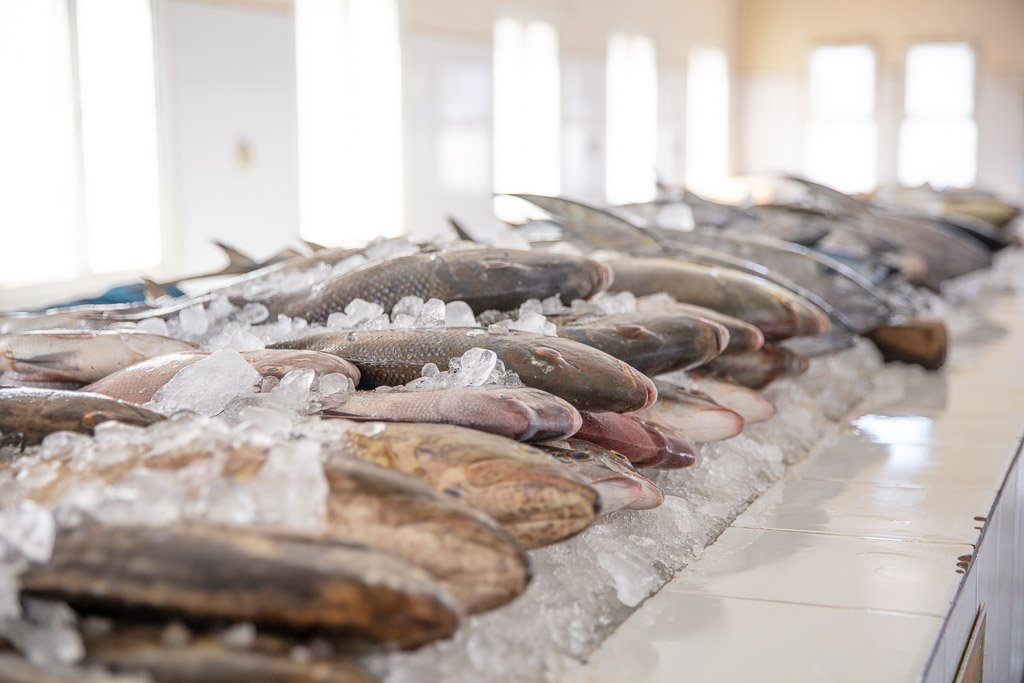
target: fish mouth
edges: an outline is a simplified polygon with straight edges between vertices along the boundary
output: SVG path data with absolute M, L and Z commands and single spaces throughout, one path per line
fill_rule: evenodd
M 644 487 L 640 482 L 634 479 L 623 477 L 612 477 L 594 482 L 590 485 L 598 492 L 600 509 L 598 514 L 603 515 L 625 508 L 629 508 L 636 504 L 645 494 Z
M 662 505 L 664 501 L 664 494 L 655 483 L 643 475 L 637 474 L 637 481 L 641 488 L 641 492 L 637 499 L 626 507 L 629 509 L 640 510 L 653 509 Z
M 614 272 L 611 266 L 607 263 L 594 261 L 598 265 L 597 282 L 592 295 L 596 295 L 604 292 L 608 290 L 614 281 Z
M 545 441 L 565 439 L 576 433 L 582 426 L 582 417 L 577 409 L 562 399 L 551 395 L 546 397 L 551 403 L 543 402 L 539 405 L 532 405 L 529 401 L 513 398 L 511 403 L 527 425 L 520 436 L 522 441 Z
M 626 374 L 632 381 L 634 387 L 643 389 L 645 393 L 644 403 L 637 406 L 628 408 L 626 412 L 649 407 L 654 404 L 658 396 L 657 388 L 652 380 L 642 373 L 626 363 L 622 363 L 622 367 Z

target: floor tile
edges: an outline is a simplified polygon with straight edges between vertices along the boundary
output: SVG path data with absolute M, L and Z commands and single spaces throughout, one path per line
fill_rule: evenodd
M 756 681 L 760 683 L 807 681 L 870 681 L 874 683 L 915 681 L 923 672 L 927 658 L 942 622 L 938 617 L 811 606 L 663 591 L 648 601 L 617 630 L 591 658 L 585 679 L 593 683 L 708 681 Z
M 965 544 L 927 543 L 769 530 L 730 528 L 694 563 L 679 573 L 663 590 L 851 608 L 902 611 L 945 617 L 963 575 L 956 573 L 958 557 L 972 553 L 972 546 Z
M 877 443 L 864 434 L 847 432 L 839 435 L 810 459 L 794 468 L 793 474 L 801 478 L 839 480 L 876 483 L 998 490 L 1003 481 L 1008 463 L 1007 445 L 980 443 L 970 447 L 939 442 L 925 443 Z
M 978 536 L 976 516 L 987 516 L 995 495 L 993 491 L 892 486 L 858 483 L 787 478 L 775 485 L 735 520 L 734 527 L 764 528 L 902 539 L 912 538 L 921 540 L 975 544 Z

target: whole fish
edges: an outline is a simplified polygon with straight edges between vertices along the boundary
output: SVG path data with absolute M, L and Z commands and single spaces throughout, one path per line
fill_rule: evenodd
M 521 441 L 541 441 L 566 438 L 576 432 L 582 423 L 579 412 L 567 402 L 546 392 L 526 387 L 461 387 L 454 389 L 403 391 L 361 391 L 335 394 L 325 398 L 323 416 L 395 422 L 438 423 L 459 425 Z
M 323 473 L 327 484 L 324 527 L 317 534 L 333 541 L 361 544 L 388 553 L 426 570 L 454 597 L 465 611 L 473 613 L 491 609 L 522 593 L 530 577 L 528 560 L 511 536 L 487 516 L 412 476 L 351 457 L 335 454 L 323 460 Z M 206 510 L 218 487 L 245 491 L 247 484 L 261 473 L 274 449 L 247 443 L 227 446 L 191 442 L 170 448 L 157 443 L 148 448 L 130 447 L 114 461 L 92 460 L 86 468 L 74 452 L 44 459 L 13 459 L 0 465 L 0 500 L 30 500 L 54 509 L 98 484 L 113 490 L 160 474 L 217 467 L 220 474 L 205 486 L 197 486 L 189 509 Z M 259 516 L 273 513 L 264 500 L 253 513 Z
M 5 369 L 28 381 L 63 382 L 86 384 L 97 380 L 125 367 L 149 358 L 177 352 L 193 351 L 195 347 L 189 342 L 169 337 L 132 330 L 45 330 L 0 336 L 0 369 Z
M 291 656 L 290 650 L 283 647 L 277 652 L 233 647 L 216 635 L 201 635 L 180 643 L 163 637 L 160 630 L 127 626 L 116 621 L 111 632 L 85 633 L 86 656 L 88 664 L 106 667 L 116 672 L 145 672 L 156 681 L 180 683 L 279 683 L 283 681 L 302 683 L 373 683 L 375 679 L 353 661 L 337 657 L 326 660 L 304 659 Z M 67 678 L 61 680 L 83 680 L 88 683 L 93 679 Z
M 635 467 L 655 467 L 665 469 L 676 469 L 694 465 L 697 460 L 697 453 L 693 447 L 671 429 L 632 414 L 596 413 L 583 411 L 583 425 L 574 437 L 620 453 Z
M 707 397 L 716 403 L 738 414 L 743 418 L 744 424 L 752 424 L 769 419 L 775 412 L 775 406 L 758 391 L 696 371 L 685 373 L 675 373 L 662 376 L 659 386 L 666 382 L 673 383 L 685 390 L 693 392 L 702 397 Z
M 132 425 L 145 426 L 164 420 L 163 416 L 135 405 L 95 393 L 26 388 L 0 388 L 0 444 L 24 447 L 40 443 L 49 434 L 59 431 L 70 431 L 90 434 L 97 425 L 106 421 L 115 420 Z
M 658 381 L 659 399 L 650 407 L 637 411 L 636 415 L 664 424 L 669 424 L 687 439 L 700 443 L 715 442 L 731 438 L 741 433 L 744 427 L 744 418 L 737 413 L 716 403 L 707 396 L 663 381 Z
M 791 337 L 814 336 L 826 333 L 830 327 L 828 317 L 818 308 L 801 297 L 760 277 L 732 269 L 667 258 L 625 258 L 612 261 L 611 265 L 615 274 L 612 289 L 616 291 L 629 291 L 639 296 L 664 292 L 680 301 L 712 309 L 744 320 L 757 326 L 768 340 L 779 340 Z
M 638 472 L 625 456 L 588 442 L 575 439 L 546 443 L 542 448 L 578 477 L 587 482 L 600 493 L 602 506 L 600 514 L 604 515 L 619 509 L 654 509 L 664 502 L 664 495 L 654 482 Z
M 778 377 L 798 375 L 806 371 L 808 366 L 808 359 L 801 354 L 781 346 L 767 345 L 755 352 L 722 356 L 701 367 L 701 372 L 753 389 L 762 389 Z
M 548 392 L 565 400 L 578 409 L 623 412 L 649 405 L 656 397 L 654 386 L 646 376 L 624 363 L 600 351 L 571 340 L 522 332 L 492 333 L 476 328 L 330 332 L 277 343 L 270 348 L 314 349 L 334 354 L 353 362 L 361 372 L 362 384 L 368 387 L 405 384 L 419 377 L 424 364 L 432 363 L 444 370 L 450 361 L 474 347 L 492 350 L 509 370 L 515 371 L 525 385 Z
M 595 317 L 584 314 L 561 316 L 554 319 L 559 335 L 601 350 L 649 376 L 703 365 L 720 354 L 728 346 L 729 332 L 723 325 L 682 312 L 669 312 L 657 313 L 625 313 Z
M 728 345 L 723 353 L 748 352 L 758 350 L 764 343 L 764 335 L 759 328 L 741 319 L 704 307 L 678 302 L 666 294 L 660 293 L 637 298 L 637 310 L 644 313 L 673 312 L 678 311 L 722 325 L 729 333 Z
M 299 316 L 311 322 L 325 322 L 331 313 L 343 310 L 348 303 L 357 298 L 380 304 L 389 312 L 403 296 L 412 295 L 449 301 L 460 300 L 466 302 L 476 315 L 488 309 L 511 310 L 530 298 L 543 299 L 559 294 L 567 305 L 572 299 L 587 299 L 608 289 L 611 276 L 607 266 L 585 258 L 548 252 L 493 249 L 473 249 L 462 251 L 412 254 L 368 265 L 318 283 L 308 291 L 275 296 L 263 301 L 273 315 Z
M 596 491 L 561 468 L 540 450 L 505 438 L 451 425 L 375 423 L 347 430 L 339 441 L 327 444 L 328 448 L 417 476 L 441 491 L 457 497 L 496 520 L 525 548 L 537 548 L 568 538 L 589 526 L 600 509 L 600 501 Z
M 194 351 L 187 353 L 179 353 L 153 358 L 120 370 L 81 389 L 142 405 L 152 400 L 155 393 L 183 369 L 209 356 L 207 352 Z M 359 370 L 349 362 L 327 353 L 305 350 L 265 350 L 242 352 L 242 356 L 263 378 L 272 377 L 280 379 L 290 371 L 312 369 L 318 377 L 328 374 L 341 374 L 351 378 L 354 384 L 358 384 L 360 379 Z
M 49 563 L 31 566 L 19 577 L 22 595 L 64 600 L 85 614 L 160 614 L 190 622 L 247 621 L 269 630 L 304 632 L 318 631 L 357 642 L 412 648 L 452 634 L 458 624 L 458 608 L 447 593 L 424 571 L 389 554 L 362 546 L 257 529 L 189 524 L 166 528 L 85 526 L 59 532 Z

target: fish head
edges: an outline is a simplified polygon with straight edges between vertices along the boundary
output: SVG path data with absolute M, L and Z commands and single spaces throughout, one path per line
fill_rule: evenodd
M 601 498 L 601 515 L 623 508 L 646 509 L 657 507 L 663 502 L 663 495 L 654 482 L 636 471 L 625 456 L 615 451 L 579 439 L 571 439 L 566 442 L 566 447 L 549 451 L 566 467 L 591 484 L 598 492 Z
M 578 410 L 566 401 L 542 390 L 529 388 L 520 388 L 513 391 L 498 389 L 490 395 L 497 405 L 488 406 L 507 416 L 509 420 L 521 425 L 518 438 L 525 441 L 542 441 L 565 438 L 575 433 L 582 425 L 582 418 Z
M 665 454 L 664 459 L 657 463 L 656 467 L 660 469 L 677 469 L 695 465 L 698 460 L 698 454 L 695 448 L 672 430 L 649 420 L 642 418 L 635 419 L 644 429 L 659 445 L 659 450 Z

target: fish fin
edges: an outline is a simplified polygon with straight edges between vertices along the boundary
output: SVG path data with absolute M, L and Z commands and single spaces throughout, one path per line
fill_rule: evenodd
M 70 351 L 64 351 L 28 357 L 19 357 L 15 356 L 11 358 L 15 366 L 21 364 L 57 370 L 63 369 L 67 360 L 76 354 Z
M 314 253 L 325 250 L 327 248 L 325 246 L 316 242 L 311 241 L 303 239 L 302 242 L 314 252 Z
M 337 418 L 355 421 L 364 421 L 368 422 L 373 421 L 388 421 L 387 418 L 355 415 L 348 413 L 344 410 L 330 409 L 325 409 L 318 414 L 322 417 L 331 418 Z
M 474 242 L 476 241 L 467 231 L 460 221 L 453 216 L 447 216 L 447 221 L 449 225 L 454 231 L 460 239 L 467 241 Z
M 145 299 L 148 301 L 159 299 L 163 297 L 175 297 L 169 290 L 166 284 L 158 283 L 148 278 L 142 277 L 143 288 Z
M 227 266 L 221 271 L 223 274 L 240 273 L 248 272 L 259 267 L 259 265 L 255 260 L 239 251 L 239 250 L 218 240 L 213 240 L 213 244 L 215 245 L 225 253 L 229 261 Z

